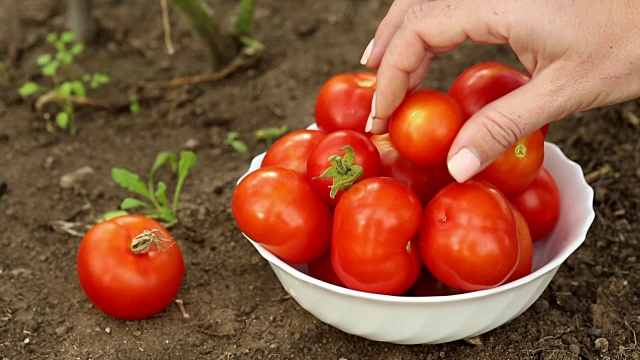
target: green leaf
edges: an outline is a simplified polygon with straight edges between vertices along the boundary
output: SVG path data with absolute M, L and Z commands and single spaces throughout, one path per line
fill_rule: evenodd
M 84 74 L 81 79 L 85 82 L 89 82 L 91 80 L 92 76 L 89 74 Z
M 22 97 L 26 97 L 27 96 L 32 95 L 41 90 L 41 88 L 37 83 L 30 81 L 26 83 L 22 85 L 22 86 L 18 91 L 18 92 Z
M 65 31 L 61 34 L 60 39 L 60 41 L 63 43 L 70 43 L 74 41 L 75 40 L 75 36 L 73 32 L 69 31 Z
M 70 50 L 69 50 L 72 55 L 78 55 L 83 52 L 85 47 L 83 43 L 75 43 L 71 48 Z
M 133 208 L 140 207 L 151 208 L 151 206 L 145 202 L 135 198 L 126 198 L 121 202 L 120 207 L 121 209 L 128 210 Z
M 157 191 L 156 189 L 155 195 L 159 202 L 161 206 L 166 208 L 167 206 L 166 192 L 167 188 L 166 184 L 164 182 L 160 181 L 158 184 Z
M 53 58 L 54 57 L 50 54 L 42 54 L 38 56 L 36 61 L 38 66 L 43 66 L 51 62 Z
M 71 65 L 73 62 L 73 56 L 71 53 L 64 51 L 60 52 L 58 52 L 57 56 L 56 54 L 56 59 L 61 60 L 59 61 L 66 65 Z
M 54 76 L 57 72 L 57 71 L 59 64 L 58 62 L 54 60 L 42 67 L 42 74 L 46 76 L 50 77 Z
M 68 97 L 69 96 L 72 94 L 73 87 L 71 82 L 63 82 L 59 87 L 57 92 L 58 92 L 59 95 Z
M 58 38 L 57 33 L 53 32 L 51 33 L 50 33 L 46 36 L 46 40 L 48 43 L 52 44 L 58 40 Z
M 90 87 L 93 89 L 100 87 L 102 85 L 108 84 L 110 82 L 110 78 L 108 75 L 100 73 L 94 73 L 91 78 Z
M 197 159 L 196 154 L 191 151 L 182 151 L 180 157 L 178 168 L 178 175 L 179 181 L 183 179 L 188 175 L 189 171 L 192 167 L 196 165 Z
M 151 174 L 155 174 L 158 169 L 163 165 L 168 162 L 170 164 L 172 171 L 176 172 L 178 162 L 177 155 L 172 152 L 161 152 L 157 155 L 151 170 Z
M 81 97 L 85 97 L 86 95 L 86 89 L 84 85 L 81 81 L 76 81 L 71 82 L 72 93 L 76 95 Z
M 247 144 L 241 140 L 234 140 L 230 142 L 231 147 L 237 152 L 242 153 L 247 153 L 249 149 Z
M 69 114 L 66 112 L 59 112 L 56 116 L 56 122 L 59 127 L 64 129 L 65 128 L 67 127 L 69 122 L 70 118 Z
M 127 215 L 128 213 L 127 211 L 123 210 L 112 210 L 104 213 L 99 219 L 99 221 L 106 221 L 114 218 L 120 216 Z
M 152 197 L 146 185 L 140 178 L 137 174 L 131 172 L 125 169 L 119 168 L 112 168 L 112 177 L 116 183 L 123 187 L 140 195 L 152 201 Z
M 130 100 L 130 104 L 129 108 L 131 113 L 133 116 L 137 116 L 139 114 L 140 110 L 140 104 L 137 98 L 138 97 L 134 95 L 130 95 L 129 100 Z

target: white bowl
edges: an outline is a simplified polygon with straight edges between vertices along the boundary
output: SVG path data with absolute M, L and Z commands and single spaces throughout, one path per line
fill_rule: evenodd
M 507 322 L 521 314 L 535 302 L 550 282 L 560 266 L 584 241 L 595 216 L 593 208 L 593 189 L 586 183 L 581 167 L 567 158 L 556 144 L 546 143 L 544 166 L 555 178 L 561 195 L 561 209 L 559 222 L 552 233 L 545 239 L 534 243 L 533 273 L 518 280 L 492 289 L 456 295 L 427 297 L 405 297 L 373 294 L 348 289 L 323 282 L 308 275 L 305 266 L 292 266 L 284 262 L 257 243 L 246 237 L 257 250 L 268 262 L 285 290 L 301 306 L 320 320 L 345 332 L 373 340 L 401 344 L 431 344 L 448 342 L 475 336 L 489 331 Z M 253 159 L 247 174 L 259 168 L 265 154 L 261 154 Z

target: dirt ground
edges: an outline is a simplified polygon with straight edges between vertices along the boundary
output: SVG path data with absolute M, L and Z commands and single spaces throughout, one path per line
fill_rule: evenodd
M 584 112 L 552 125 L 549 138 L 584 169 L 596 191 L 595 208 L 597 216 L 585 242 L 561 268 L 540 299 L 521 316 L 471 342 L 461 341 L 438 345 L 403 346 L 371 341 L 344 333 L 317 320 L 289 298 L 266 263 L 240 234 L 229 210 L 236 179 L 247 169 L 250 159 L 267 148 L 251 138 L 258 128 L 286 125 L 291 131 L 312 123 L 315 96 L 322 83 L 335 73 L 363 70 L 357 61 L 392 1 L 388 0 L 354 1 L 258 0 L 254 36 L 267 46 L 256 66 L 240 70 L 217 82 L 155 90 L 137 87 L 140 83 L 210 73 L 206 53 L 174 10 L 170 15 L 175 55 L 166 54 L 159 1 L 94 0 L 100 35 L 76 61 L 76 73 L 101 71 L 110 75 L 113 82 L 88 96 L 125 105 L 111 109 L 77 106 L 79 132 L 73 137 L 63 131 L 48 132 L 33 100 L 22 100 L 16 90 L 29 79 L 44 83 L 36 64 L 36 56 L 50 50 L 44 39 L 49 32 L 65 30 L 66 14 L 63 1 L 27 0 L 22 3 L 22 40 L 3 25 L 0 29 L 0 58 L 6 66 L 0 75 L 0 359 L 511 359 L 640 359 L 636 333 L 640 332 L 640 221 L 640 101 Z M 110 168 L 121 167 L 146 175 L 158 151 L 179 151 L 192 148 L 199 157 L 181 197 L 180 223 L 172 229 L 185 256 L 186 274 L 179 296 L 190 318 L 184 318 L 175 303 L 158 316 L 142 321 L 128 322 L 106 317 L 89 303 L 78 283 L 75 264 L 80 238 L 52 224 L 64 220 L 82 234 L 103 212 L 115 209 L 129 193 L 112 182 Z M 456 75 L 473 63 L 494 59 L 518 66 L 509 48 L 466 45 L 455 52 L 436 58 L 423 86 L 446 90 Z M 238 131 L 251 148 L 248 154 L 237 153 L 223 142 L 228 131 Z M 68 188 L 60 187 L 60 177 L 87 165 L 94 171 Z M 142 111 L 135 117 L 127 110 L 127 96 L 138 90 Z M 231 13 L 236 0 L 210 1 L 220 15 Z M 0 24 L 11 19 L 0 9 Z

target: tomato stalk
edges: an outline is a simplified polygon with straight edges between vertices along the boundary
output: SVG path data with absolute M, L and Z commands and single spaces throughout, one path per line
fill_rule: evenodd
M 150 251 L 152 245 L 155 245 L 160 252 L 168 251 L 176 242 L 173 237 L 169 238 L 160 237 L 157 233 L 163 233 L 162 231 L 157 229 L 151 230 L 145 230 L 140 234 L 133 238 L 130 247 L 133 253 L 138 254 L 144 254 Z M 166 243 L 168 242 L 171 244 L 167 247 L 163 247 L 161 243 Z
M 332 178 L 333 181 L 330 187 L 330 196 L 333 200 L 337 194 L 339 190 L 346 190 L 352 186 L 358 178 L 362 177 L 363 171 L 361 166 L 354 164 L 355 158 L 355 150 L 349 145 L 345 145 L 338 150 L 347 152 L 344 156 L 337 155 L 333 155 L 328 158 L 328 160 L 332 165 L 325 170 L 322 175 L 312 178 L 315 179 Z

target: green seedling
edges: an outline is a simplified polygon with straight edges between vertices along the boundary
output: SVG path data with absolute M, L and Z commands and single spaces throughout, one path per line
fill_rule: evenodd
M 177 213 L 179 196 L 182 190 L 185 180 L 188 175 L 191 168 L 196 164 L 197 160 L 196 155 L 190 151 L 181 151 L 179 160 L 175 153 L 171 152 L 162 152 L 158 154 L 151 169 L 147 183 L 141 180 L 140 176 L 125 169 L 117 168 L 112 168 L 112 177 L 117 184 L 141 196 L 144 200 L 131 197 L 124 199 L 120 205 L 121 210 L 107 213 L 106 217 L 111 217 L 126 213 L 135 208 L 143 208 L 148 212 L 146 215 L 159 221 L 168 228 L 174 225 L 178 222 Z M 172 204 L 169 203 L 167 197 L 167 185 L 161 181 L 156 181 L 155 176 L 158 170 L 165 164 L 169 165 L 173 173 L 177 173 L 177 184 L 173 195 Z
M 130 104 L 129 107 L 131 113 L 134 117 L 139 115 L 140 111 L 140 104 L 138 99 L 137 96 L 132 94 L 129 97 Z
M 227 137 L 224 142 L 226 145 L 230 145 L 236 152 L 243 153 L 247 153 L 249 149 L 248 150 L 248 145 L 242 140 L 240 139 L 239 134 L 238 132 L 232 131 L 227 134 Z
M 288 132 L 288 128 L 286 125 L 279 127 L 273 127 L 260 129 L 255 131 L 254 137 L 257 142 L 266 142 L 267 146 L 271 146 L 273 142 Z
M 45 40 L 55 48 L 55 52 L 42 54 L 37 59 L 37 64 L 41 69 L 42 75 L 51 80 L 52 88 L 30 81 L 26 82 L 17 92 L 23 97 L 28 97 L 37 93 L 45 93 L 40 98 L 54 99 L 63 104 L 61 110 L 55 114 L 55 124 L 62 129 L 68 129 L 73 136 L 76 132 L 76 125 L 74 109 L 74 100 L 86 98 L 87 86 L 91 89 L 95 89 L 110 82 L 110 77 L 102 73 L 86 74 L 79 80 L 70 78 L 75 57 L 84 52 L 84 44 L 76 41 L 73 33 L 68 31 L 60 34 L 50 33 Z M 51 114 L 45 114 L 44 118 L 46 122 L 48 131 L 53 131 L 54 127 Z

